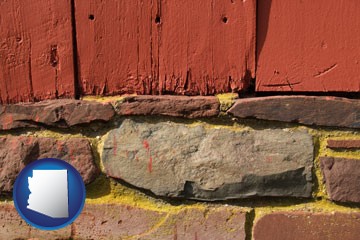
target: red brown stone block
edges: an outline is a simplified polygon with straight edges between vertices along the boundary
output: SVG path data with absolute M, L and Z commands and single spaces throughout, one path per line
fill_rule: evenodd
M 353 149 L 360 148 L 360 140 L 354 140 L 356 139 L 350 140 L 335 140 L 331 139 L 327 141 L 327 146 L 328 148 L 337 149 Z
M 246 213 L 234 207 L 204 208 L 187 208 L 178 212 L 174 211 L 169 213 L 143 209 L 141 207 L 134 207 L 118 204 L 107 204 L 95 205 L 87 204 L 81 215 L 73 224 L 73 238 L 78 239 L 86 239 L 90 238 L 99 239 L 121 239 L 126 237 L 136 239 L 176 239 L 180 240 L 193 239 L 245 239 L 245 217 Z
M 179 211 L 175 210 L 168 212 L 153 210 L 121 204 L 86 204 L 80 216 L 73 222 L 71 226 L 55 231 L 41 231 L 30 226 L 20 218 L 13 205 L 9 203 L 2 203 L 0 206 L 0 239 L 37 239 L 41 240 L 54 239 L 141 239 L 175 239 L 180 240 L 195 239 L 199 240 L 204 239 L 208 240 L 217 239 L 229 240 L 236 239 L 245 239 L 245 224 L 246 212 L 236 207 L 209 207 L 203 208 L 193 207 L 185 208 Z
M 326 186 L 327 191 L 331 200 L 342 202 L 353 202 L 360 203 L 360 160 L 354 159 L 341 158 L 325 157 L 321 157 L 320 160 L 321 168 Z
M 39 240 L 58 239 L 69 239 L 71 236 L 71 226 L 66 227 L 58 230 L 52 231 L 44 231 L 34 228 L 29 225 L 20 217 L 12 203 L 0 203 L 0 239 L 35 239 Z
M 233 207 L 220 207 L 216 208 L 199 209 L 193 208 L 185 209 L 176 214 L 170 214 L 164 223 L 160 226 L 149 236 L 144 236 L 138 239 L 174 239 L 181 240 L 194 239 L 199 240 L 203 239 L 210 240 L 215 240 L 219 239 L 226 240 L 232 240 L 234 239 L 245 240 L 246 235 L 245 230 L 246 213 Z
M 120 115 L 158 115 L 180 117 L 194 118 L 201 117 L 208 117 L 217 116 L 219 113 L 220 104 L 216 97 L 210 97 L 196 96 L 192 97 L 184 96 L 127 96 L 123 101 L 114 103 L 115 111 Z
M 0 105 L 0 129 L 5 130 L 23 127 L 39 127 L 39 125 L 43 125 L 59 127 L 69 127 L 80 124 L 89 123 L 95 121 L 109 121 L 115 113 L 112 107 L 109 103 L 103 103 L 87 101 L 83 101 L 70 99 L 58 99 L 56 100 L 50 100 L 34 103 L 28 103 L 9 105 Z
M 90 183 L 96 177 L 98 170 L 95 164 L 90 144 L 87 139 L 73 138 L 65 140 L 60 140 L 49 138 L 40 138 L 20 136 L 9 136 L 0 138 L 0 192 L 3 191 L 7 192 L 12 190 L 16 178 L 20 171 L 29 163 L 38 159 L 45 158 L 58 158 L 67 161 L 79 171 L 85 183 Z
M 254 240 L 277 240 L 281 239 L 304 240 L 319 240 L 323 239 L 332 240 L 356 240 L 360 235 L 360 213 L 314 213 L 292 212 L 287 213 L 285 212 L 279 212 L 266 215 L 261 218 L 254 224 L 253 235 Z
M 80 216 L 73 224 L 73 238 L 78 239 L 121 239 L 125 237 L 137 236 L 151 234 L 152 228 L 156 227 L 156 225 L 162 222 L 166 216 L 166 213 L 143 209 L 120 204 L 101 204 L 97 205 L 93 204 L 86 204 Z
M 14 239 L 18 238 L 20 239 L 25 238 L 29 238 L 30 236 L 30 228 L 27 224 L 18 214 L 13 204 L 6 203 L 2 203 L 1 205 L 0 203 L 0 236 L 4 239 Z
M 315 125 L 341 127 L 356 128 L 360 128 L 360 101 L 357 99 L 350 99 L 334 97 L 295 96 L 272 96 L 270 97 L 264 97 L 240 99 L 228 110 L 228 113 L 239 118 L 253 118 L 267 120 L 272 120 L 286 122 L 293 122 L 308 125 Z

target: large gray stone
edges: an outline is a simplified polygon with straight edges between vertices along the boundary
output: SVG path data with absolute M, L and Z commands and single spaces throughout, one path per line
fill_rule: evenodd
M 194 199 L 214 200 L 251 197 L 258 196 L 280 196 L 311 197 L 312 183 L 313 146 L 312 137 L 304 131 L 287 131 L 278 129 L 251 131 L 236 131 L 225 127 L 215 128 L 207 128 L 203 125 L 190 125 L 165 122 L 153 123 L 137 122 L 126 118 L 118 129 L 111 130 L 105 139 L 102 154 L 102 160 L 107 174 L 112 177 L 121 179 L 137 187 L 150 190 L 157 195 L 175 197 L 184 197 Z

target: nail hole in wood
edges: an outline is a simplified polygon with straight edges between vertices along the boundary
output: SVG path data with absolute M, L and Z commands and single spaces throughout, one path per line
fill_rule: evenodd
M 96 17 L 92 14 L 89 14 L 88 18 L 90 19 L 88 20 L 94 20 L 95 18 Z
M 227 23 L 228 22 L 228 18 L 227 17 L 223 17 L 222 19 L 223 23 Z
M 156 24 L 160 24 L 161 20 L 160 16 L 156 16 L 155 21 Z

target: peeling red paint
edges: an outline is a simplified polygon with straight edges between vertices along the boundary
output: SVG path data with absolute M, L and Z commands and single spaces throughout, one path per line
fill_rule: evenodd
M 152 170 L 152 164 L 153 160 L 151 156 L 149 157 L 148 170 L 151 174 Z
M 148 170 L 151 174 L 152 171 L 153 165 L 153 159 L 151 155 L 150 148 L 149 144 L 147 140 L 144 140 L 143 143 L 144 148 L 146 149 L 149 156 L 148 169 Z
M 143 143 L 144 148 L 146 148 L 149 152 L 149 144 L 147 140 L 144 140 Z

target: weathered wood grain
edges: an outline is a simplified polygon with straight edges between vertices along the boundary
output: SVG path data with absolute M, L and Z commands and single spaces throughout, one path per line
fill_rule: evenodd
M 149 94 L 153 93 L 156 88 L 156 81 L 157 73 L 156 66 L 153 54 L 153 32 L 156 27 L 152 10 L 154 7 L 154 1 L 145 1 L 141 0 L 129 1 L 102 1 L 98 0 L 92 1 L 86 1 L 76 0 L 75 5 L 79 71 L 80 81 L 80 86 L 84 95 L 108 95 L 128 93 Z
M 255 76 L 255 0 L 241 1 L 237 0 L 221 1 L 202 0 L 196 1 L 159 0 L 109 1 L 87 1 L 75 0 L 76 23 L 80 84 L 83 94 L 88 95 L 94 94 L 109 95 L 128 93 L 149 94 L 211 95 L 217 93 L 243 90 L 247 86 L 251 77 Z
M 360 1 L 339 0 L 335 1 L 321 0 L 316 1 L 308 0 L 297 1 L 275 0 L 258 0 L 257 29 L 257 70 L 256 87 L 257 91 L 301 91 L 308 92 L 312 91 L 319 92 L 360 92 L 360 52 L 359 48 L 360 42 L 360 35 L 356 32 L 360 27 Z
M 6 103 L 23 102 L 53 98 L 74 96 L 74 82 L 73 59 L 72 37 L 71 14 L 71 6 L 69 0 L 65 1 L 49 0 L 44 1 L 36 0 L 15 0 L 11 1 L 2 0 L 0 3 L 0 103 Z
M 207 95 L 216 93 L 242 90 L 247 87 L 251 76 L 255 75 L 255 17 L 256 5 L 254 0 L 242 1 L 236 0 L 230 1 L 213 1 L 207 0 L 195 1 L 189 0 L 179 1 L 174 0 L 170 1 L 162 1 L 161 12 L 160 51 L 159 87 L 161 92 L 191 95 Z

